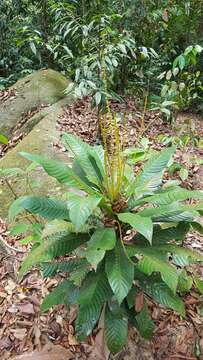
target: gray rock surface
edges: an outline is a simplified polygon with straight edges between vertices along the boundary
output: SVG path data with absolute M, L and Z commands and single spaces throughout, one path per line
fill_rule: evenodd
M 3 102 L 0 101 L 0 133 L 2 133 L 9 138 L 12 134 L 12 130 L 21 118 L 22 113 L 26 112 L 35 108 L 42 104 L 45 105 L 53 104 L 65 96 L 64 90 L 67 88 L 69 82 L 63 75 L 58 72 L 51 69 L 43 70 L 36 71 L 22 79 L 18 80 L 10 89 L 15 89 L 15 95 Z M 33 123 L 29 121 L 29 131 L 40 119 L 40 113 L 38 114 L 38 118 L 35 114 L 35 120 Z M 47 109 L 44 109 L 43 112 L 46 113 Z
M 70 160 L 67 153 L 58 152 L 53 145 L 57 140 L 59 136 L 56 129 L 56 124 L 57 118 L 63 111 L 63 107 L 67 105 L 73 101 L 73 99 L 67 97 L 57 102 L 49 108 L 49 112 L 33 129 L 18 145 L 7 153 L 0 161 L 0 169 L 11 168 L 16 168 L 18 167 L 25 170 L 31 163 L 19 155 L 20 150 L 32 153 L 40 154 L 46 157 L 56 159 L 60 159 L 70 164 Z M 17 195 L 20 196 L 31 193 L 29 184 L 31 185 L 36 194 L 47 195 L 57 195 L 60 197 L 62 186 L 54 179 L 50 177 L 43 171 L 41 167 L 38 167 L 29 174 L 29 183 L 28 183 L 25 175 L 14 176 L 8 179 L 12 188 Z M 14 197 L 11 191 L 3 180 L 0 184 L 0 217 L 5 218 L 7 217 L 9 207 L 13 201 Z

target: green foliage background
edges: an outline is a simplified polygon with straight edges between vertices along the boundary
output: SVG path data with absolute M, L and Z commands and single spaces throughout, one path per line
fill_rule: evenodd
M 197 103 L 202 93 L 202 73 L 203 59 L 202 54 L 198 54 L 196 62 L 187 66 L 177 74 L 175 80 L 178 84 L 182 81 L 186 83 L 184 97 L 189 98 L 185 104 L 180 98 L 179 90 L 172 94 L 161 95 L 161 90 L 166 81 L 165 77 L 159 77 L 164 72 L 170 70 L 176 57 L 183 53 L 188 46 L 197 45 L 203 46 L 203 30 L 202 26 L 203 4 L 201 0 L 154 0 L 102 0 L 20 0 L 2 0 L 0 6 L 0 31 L 1 35 L 0 50 L 0 84 L 1 88 L 15 82 L 19 77 L 39 68 L 50 67 L 62 71 L 76 82 L 77 86 L 75 90 L 80 97 L 90 93 L 94 95 L 95 104 L 99 104 L 104 96 L 104 92 L 101 73 L 101 56 L 103 56 L 107 69 L 109 84 L 109 96 L 117 98 L 125 92 L 142 98 L 147 91 L 150 95 L 150 101 L 161 104 L 163 99 L 178 102 L 179 107 L 186 108 Z M 194 75 L 199 70 L 198 76 Z M 182 75 L 183 70 L 187 73 Z

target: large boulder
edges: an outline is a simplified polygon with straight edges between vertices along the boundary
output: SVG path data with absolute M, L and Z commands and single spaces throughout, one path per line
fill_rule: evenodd
M 68 97 L 61 100 L 49 107 L 49 112 L 33 129 L 18 145 L 7 153 L 0 161 L 0 169 L 17 168 L 24 170 L 31 163 L 19 155 L 19 151 L 24 151 L 39 154 L 49 158 L 63 160 L 69 164 L 70 160 L 67 153 L 60 152 L 52 145 L 59 140 L 59 134 L 56 129 L 56 125 L 57 117 L 63 112 L 63 108 L 72 102 L 73 98 Z M 0 217 L 5 218 L 7 217 L 9 207 L 14 199 L 14 192 L 19 196 L 31 193 L 30 187 L 27 181 L 25 174 L 17 176 L 14 176 L 8 179 L 13 191 L 5 183 L 5 181 L 0 182 Z M 38 167 L 29 174 L 29 182 L 37 194 L 46 195 L 60 196 L 62 187 L 54 179 L 50 177 L 39 167 Z
M 0 132 L 10 138 L 13 129 L 18 122 L 21 118 L 22 114 L 33 109 L 37 108 L 40 104 L 47 105 L 56 103 L 57 101 L 65 96 L 64 90 L 67 88 L 69 81 L 60 73 L 51 69 L 43 70 L 36 71 L 22 79 L 19 80 L 9 89 L 14 90 L 15 95 L 11 97 L 4 101 L 0 101 Z M 39 120 L 36 116 L 34 124 Z M 48 110 L 45 108 L 44 113 Z

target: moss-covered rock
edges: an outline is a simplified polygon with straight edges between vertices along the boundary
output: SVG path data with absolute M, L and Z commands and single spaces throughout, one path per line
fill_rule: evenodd
M 0 132 L 9 137 L 11 136 L 12 130 L 20 119 L 22 114 L 42 104 L 47 105 L 56 103 L 57 101 L 65 96 L 64 91 L 67 87 L 69 82 L 63 75 L 56 71 L 49 69 L 43 70 L 36 71 L 22 79 L 18 80 L 12 87 L 15 91 L 15 95 L 3 102 L 0 102 Z
M 40 154 L 46 157 L 56 159 L 60 159 L 68 163 L 70 162 L 68 155 L 57 151 L 53 144 L 57 140 L 59 135 L 56 129 L 56 122 L 57 118 L 63 110 L 63 107 L 72 102 L 72 98 L 65 98 L 52 105 L 49 109 L 49 114 L 43 118 L 23 140 L 13 149 L 8 152 L 3 159 L 0 160 L 0 168 L 16 168 L 18 167 L 25 170 L 29 164 L 31 163 L 19 155 L 20 150 L 32 153 Z M 62 187 L 54 179 L 50 177 L 43 171 L 41 167 L 38 167 L 29 174 L 29 183 L 34 186 L 33 188 L 36 194 L 47 195 L 60 195 Z M 7 217 L 10 204 L 14 201 L 14 197 L 11 191 L 3 181 L 0 185 L 0 217 L 5 218 Z M 10 183 L 15 193 L 19 196 L 31 193 L 30 187 L 27 181 L 26 176 L 22 175 L 10 178 Z

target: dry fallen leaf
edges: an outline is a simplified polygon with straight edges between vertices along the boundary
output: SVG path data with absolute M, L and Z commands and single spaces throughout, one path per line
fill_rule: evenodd
M 74 335 L 70 332 L 68 335 L 68 341 L 70 346 L 74 346 L 79 345 L 79 343 Z
M 19 309 L 21 313 L 29 315 L 35 315 L 34 307 L 32 303 L 25 303 L 27 304 L 18 305 L 18 309 Z
M 71 360 L 75 358 L 74 354 L 70 351 L 66 349 L 59 345 L 54 346 L 49 344 L 47 347 L 46 345 L 42 351 L 35 351 L 31 353 L 27 353 L 19 356 L 17 356 L 11 360 Z
M 10 332 L 13 333 L 14 337 L 19 340 L 23 340 L 25 337 L 27 333 L 27 329 L 23 328 L 17 328 L 15 329 L 10 329 Z
M 11 279 L 9 279 L 7 285 L 5 287 L 5 291 L 10 295 L 11 295 L 16 287 L 16 283 Z
M 141 290 L 137 295 L 135 299 L 135 311 L 138 313 L 142 310 L 144 302 L 144 294 Z

